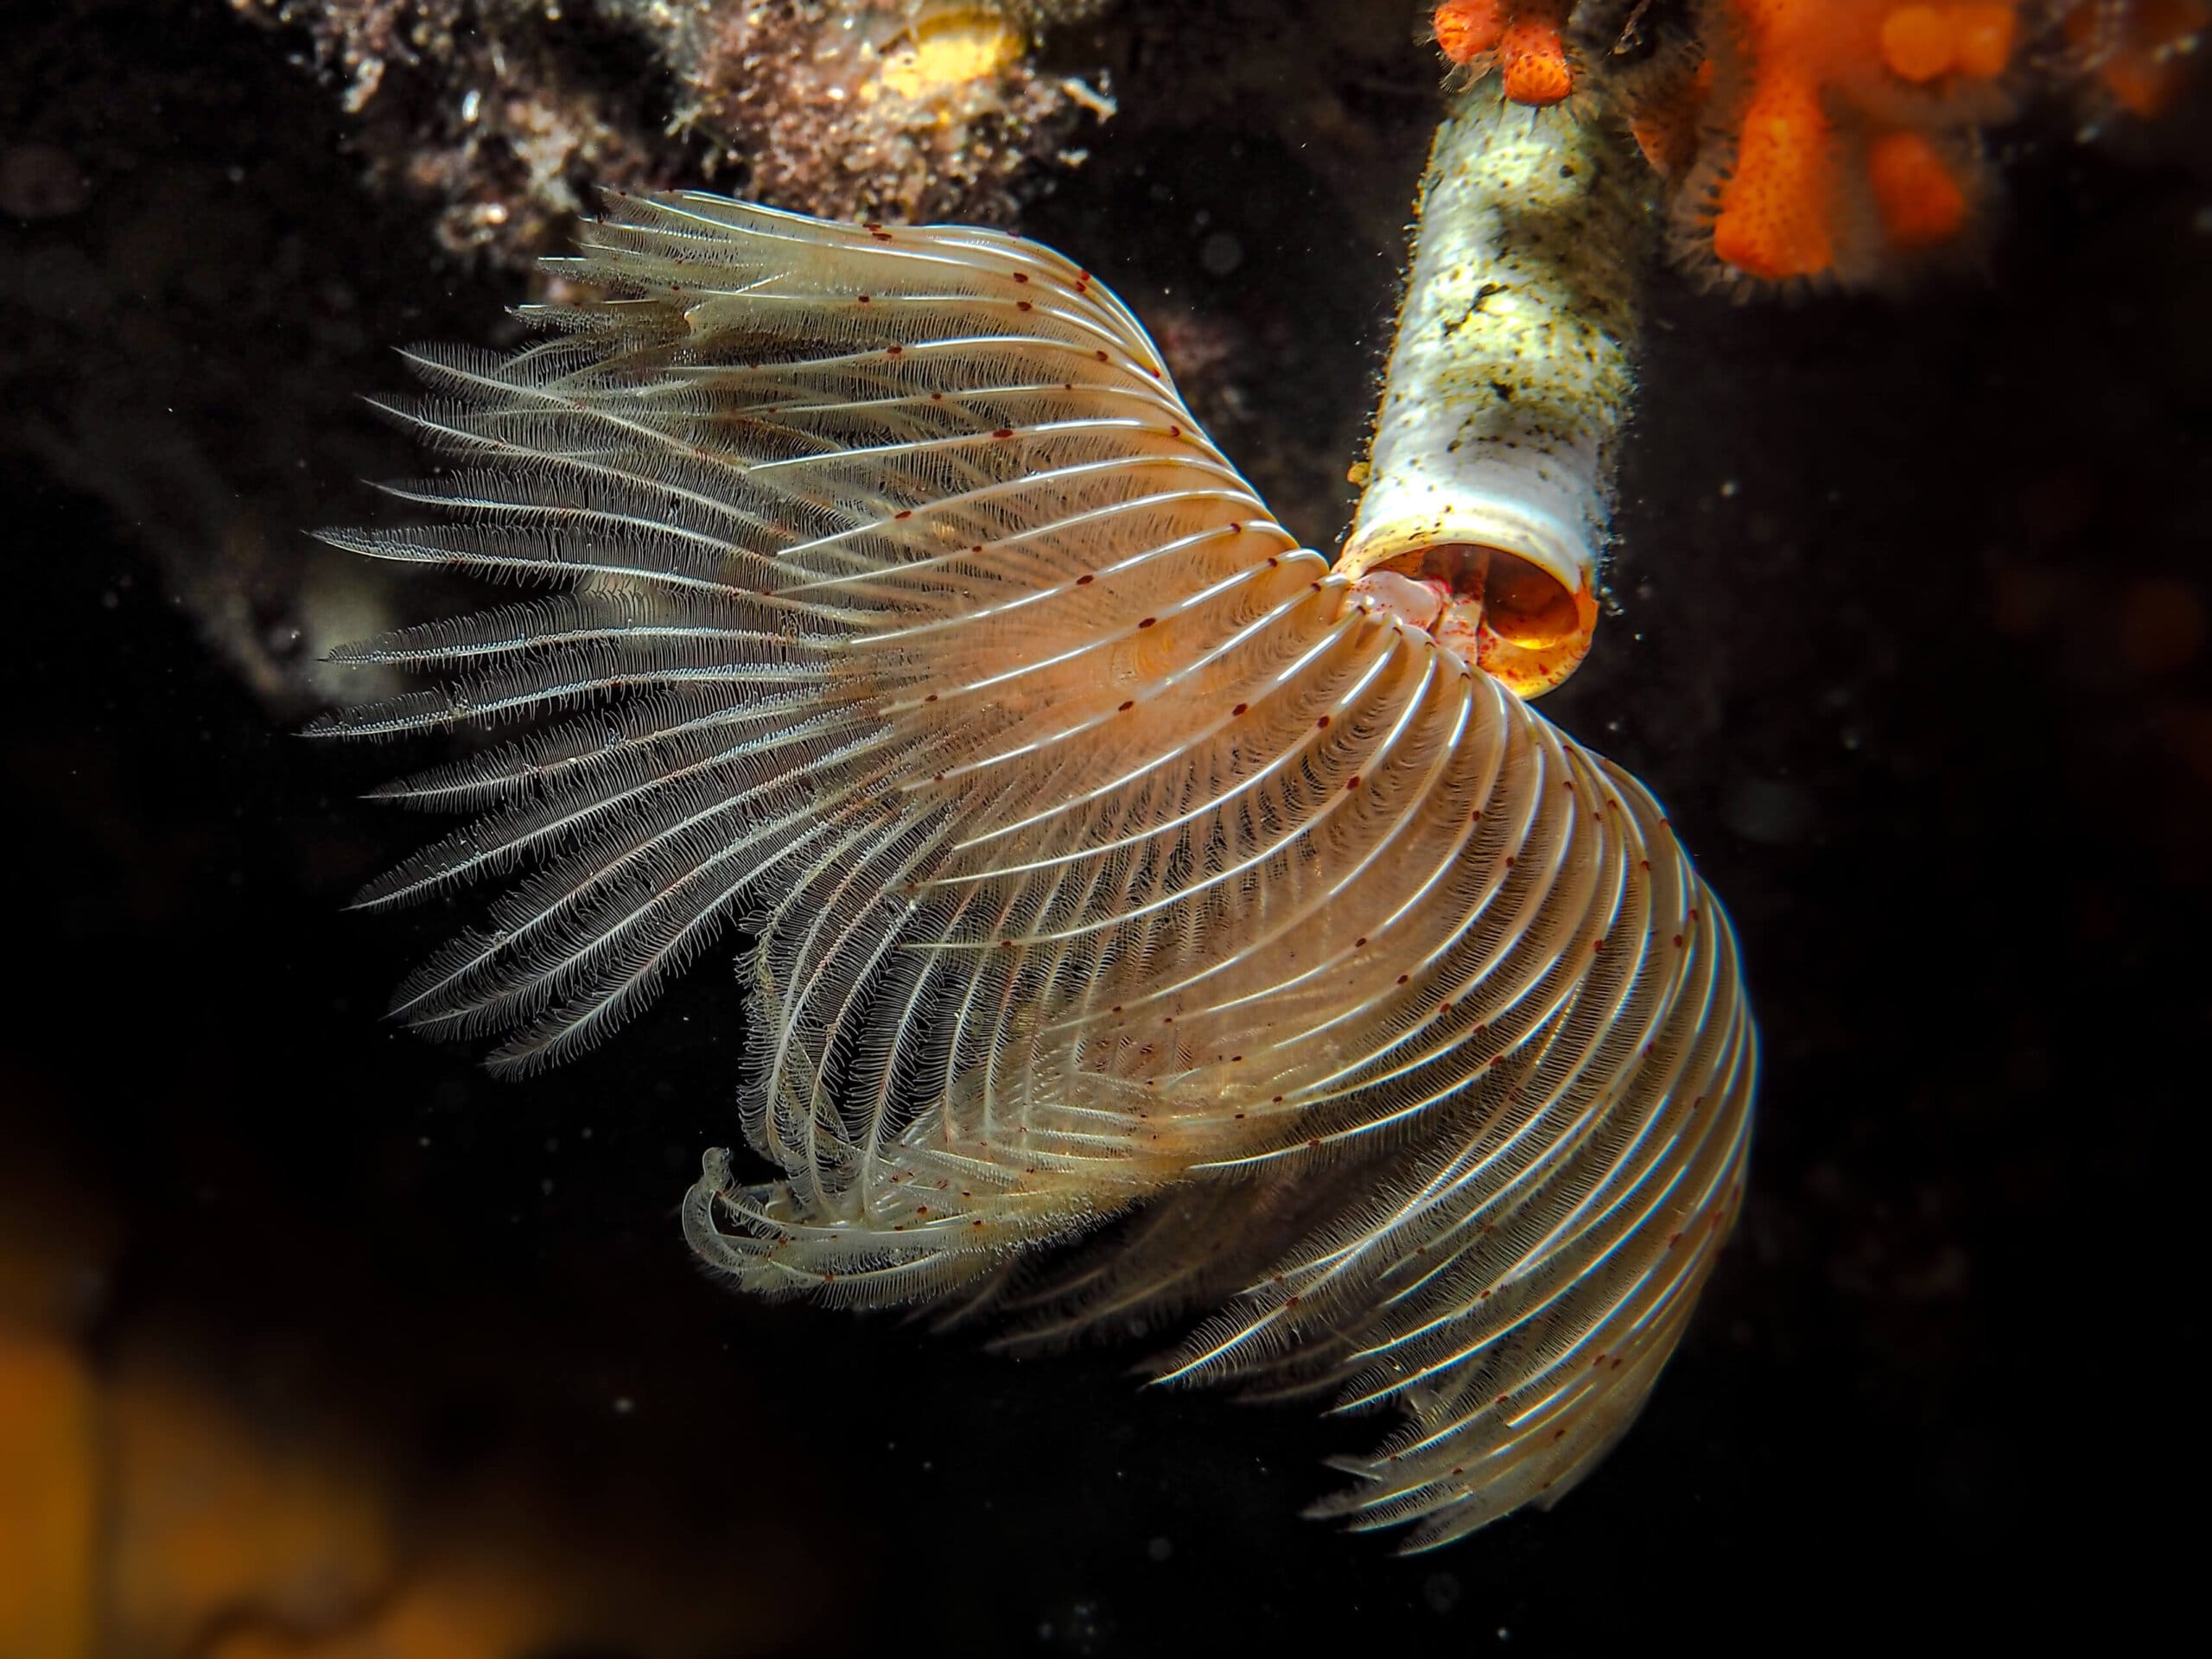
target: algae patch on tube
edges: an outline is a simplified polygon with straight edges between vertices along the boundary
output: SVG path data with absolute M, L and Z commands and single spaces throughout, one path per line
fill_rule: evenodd
M 1632 399 L 1638 288 L 1652 222 L 1624 134 L 1605 111 L 1533 110 L 1501 101 L 1494 78 L 1463 92 L 1439 130 L 1422 188 L 1416 250 L 1376 427 L 1366 490 L 1337 569 L 1373 585 L 1393 609 L 1414 601 L 1393 576 L 1428 588 L 1430 631 L 1516 691 L 1531 696 L 1562 683 L 1586 654 L 1597 617 L 1596 576 L 1608 529 L 1619 434 Z

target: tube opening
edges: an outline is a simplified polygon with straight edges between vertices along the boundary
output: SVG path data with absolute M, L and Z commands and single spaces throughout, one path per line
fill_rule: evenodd
M 1448 543 L 1411 551 L 1376 566 L 1417 581 L 1444 582 L 1455 602 L 1479 605 L 1484 624 L 1502 640 L 1526 650 L 1545 650 L 1571 642 L 1582 634 L 1583 624 L 1574 594 L 1550 573 L 1523 557 L 1503 550 L 1469 543 Z
M 1458 625 L 1477 641 L 1480 666 L 1526 696 L 1536 695 L 1567 677 L 1586 651 L 1596 619 L 1595 598 L 1587 585 L 1572 590 L 1548 569 L 1520 555 L 1478 543 L 1452 542 L 1414 548 L 1372 567 L 1448 592 L 1446 613 L 1438 626 L 1447 634 Z

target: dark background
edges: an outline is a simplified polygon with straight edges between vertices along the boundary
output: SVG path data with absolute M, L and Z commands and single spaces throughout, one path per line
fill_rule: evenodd
M 1118 1351 L 1015 1363 L 897 1320 L 739 1300 L 693 1269 L 672 1214 L 702 1148 L 734 1135 L 735 995 L 723 949 L 607 1048 L 519 1086 L 379 1023 L 388 988 L 452 918 L 342 915 L 350 891 L 429 829 L 356 799 L 408 755 L 315 747 L 225 660 L 178 570 L 168 488 L 104 487 L 182 445 L 214 456 L 249 542 L 376 512 L 355 475 L 403 475 L 414 463 L 350 398 L 399 383 L 387 342 L 494 337 L 515 282 L 438 260 L 416 209 L 360 195 L 332 100 L 267 37 L 188 3 L 141 30 L 93 6 L 77 82 L 0 34 L 5 132 L 73 144 L 93 187 L 83 213 L 0 226 L 10 396 L 4 769 L 14 983 L 0 1044 L 0 1192 L 88 1237 L 86 1341 L 111 1363 L 151 1344 L 260 1414 L 329 1424 L 421 1518 L 500 1486 L 579 1564 L 642 1553 L 670 1596 L 743 1632 L 716 1651 L 837 1652 L 1582 1650 L 1651 1634 L 1723 1649 L 1829 1635 L 2118 1633 L 2159 1610 L 2201 1525 L 2202 1310 L 2212 671 L 2204 644 L 2212 510 L 2212 153 L 2201 100 L 2157 131 L 2080 144 L 2064 110 L 2007 136 L 2008 211 L 1980 273 L 1891 301 L 1835 298 L 1744 308 L 1657 276 L 1609 615 L 1589 665 L 1547 710 L 1658 791 L 1740 929 L 1767 1056 L 1747 1216 L 1641 1427 L 1568 1502 L 1421 1560 L 1300 1520 L 1330 1451 L 1364 1448 L 1379 1427 L 1136 1388 Z M 1395 303 L 1395 269 L 1348 248 L 1339 186 L 1248 124 L 1147 115 L 1139 74 L 1091 156 L 1025 223 L 1116 281 L 1141 314 L 1234 333 L 1229 366 L 1194 394 L 1269 488 L 1268 431 L 1363 417 Z M 1407 33 L 1402 83 L 1345 96 L 1376 142 L 1373 190 L 1409 200 L 1433 80 Z M 1325 548 L 1345 452 L 1288 516 Z M 198 205 L 149 251 L 122 238 L 177 200 Z M 282 596 L 248 595 L 251 625 L 286 638 Z

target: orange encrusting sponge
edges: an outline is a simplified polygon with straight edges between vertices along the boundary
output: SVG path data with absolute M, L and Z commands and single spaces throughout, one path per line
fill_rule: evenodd
M 1677 177 L 1676 252 L 1726 281 L 1762 285 L 1809 279 L 1864 286 L 1892 279 L 1916 259 L 1959 245 L 1971 229 L 1981 188 L 1978 124 L 2009 111 L 2005 79 L 2018 56 L 2021 0 L 1702 0 L 1698 15 L 1705 61 L 1697 76 L 1657 76 L 1636 116 L 1647 152 L 1669 177 Z M 1702 112 L 1694 165 L 1682 167 L 1679 138 L 1684 99 Z
M 1574 91 L 1575 73 L 1563 33 L 1575 0 L 1446 0 L 1432 14 L 1432 27 L 1440 48 L 1452 63 L 1483 73 L 1493 61 L 1500 70 L 1503 96 L 1510 101 L 1541 108 L 1563 102 Z

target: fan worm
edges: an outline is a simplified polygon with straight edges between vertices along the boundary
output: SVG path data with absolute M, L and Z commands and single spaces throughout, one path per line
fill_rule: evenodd
M 398 493 L 439 512 L 429 528 L 333 533 L 360 553 L 550 584 L 553 595 L 365 643 L 350 658 L 442 671 L 443 685 L 331 715 L 320 729 L 362 735 L 550 716 L 542 729 L 392 786 L 393 798 L 482 815 L 371 887 L 378 905 L 531 868 L 400 992 L 403 1016 L 433 1033 L 505 1032 L 495 1066 L 552 1062 L 607 1033 L 725 927 L 751 931 L 741 1123 L 777 1179 L 746 1181 L 715 1151 L 683 1210 L 696 1251 L 748 1291 L 995 1314 L 1016 1342 L 1198 1319 L 1162 1376 L 1400 1407 L 1405 1422 L 1325 1510 L 1440 1543 L 1573 1481 L 1625 1427 L 1677 1341 L 1739 1199 L 1756 1052 L 1730 928 L 1646 791 L 1285 531 L 1192 418 L 1143 328 L 1092 276 L 1038 245 L 991 231 L 830 224 L 690 194 L 618 200 L 564 271 L 610 297 L 537 315 L 549 334 L 512 357 L 438 350 L 410 354 L 432 395 L 401 412 L 455 466 Z

